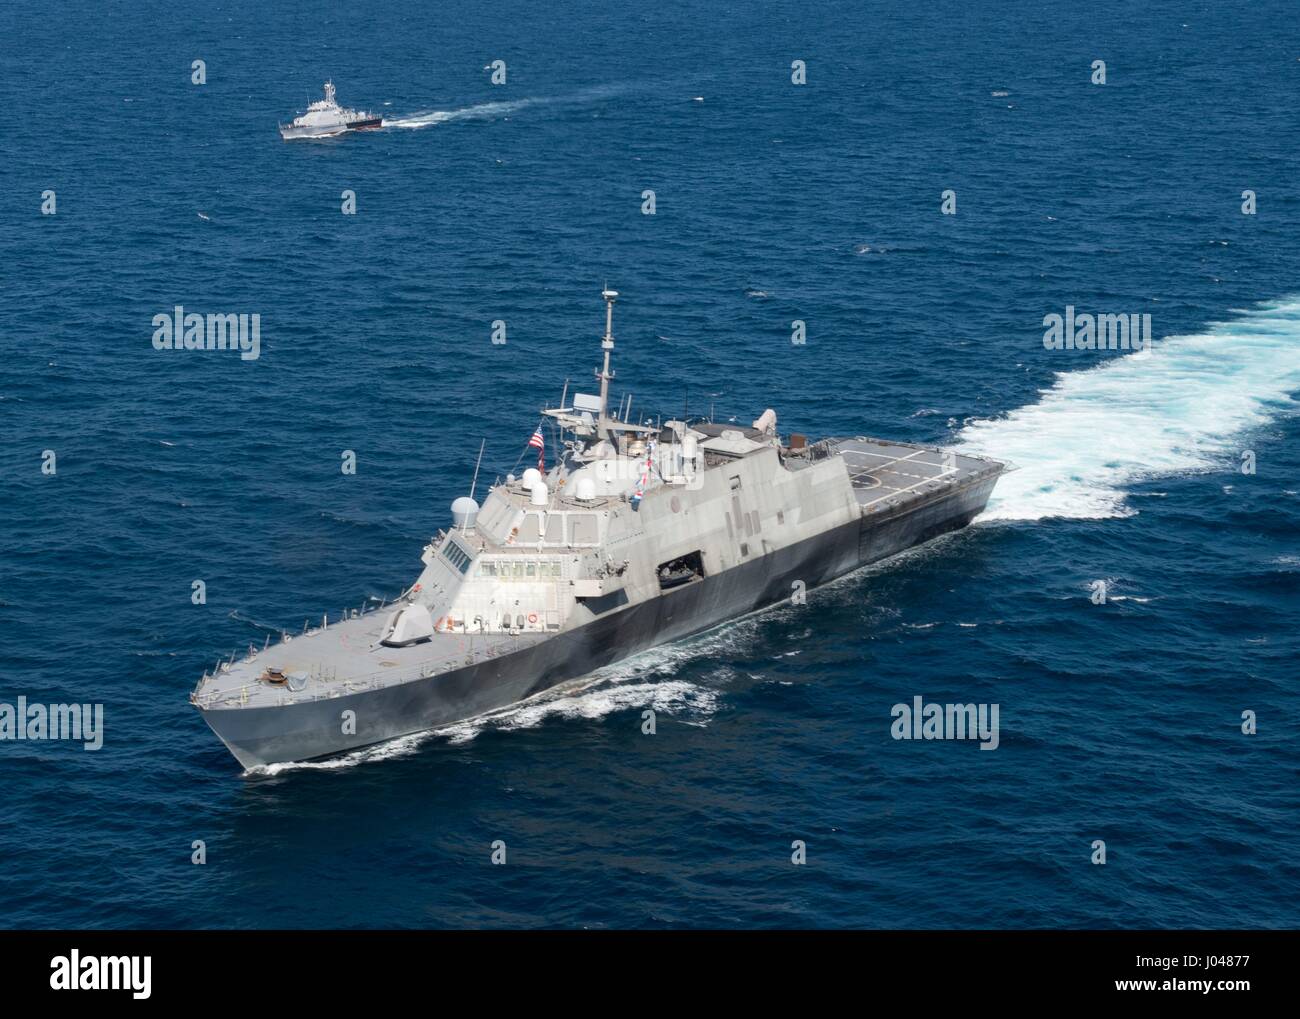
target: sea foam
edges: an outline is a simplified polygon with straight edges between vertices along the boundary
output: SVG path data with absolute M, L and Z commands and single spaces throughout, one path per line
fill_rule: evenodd
M 1202 333 L 1165 337 L 1147 350 L 1109 359 L 1096 367 L 1061 373 L 1038 401 L 999 418 L 969 422 L 957 436 L 956 449 L 1010 461 L 1018 468 L 1000 480 L 981 520 L 1035 520 L 1052 517 L 1101 519 L 1134 514 L 1126 502 L 1127 487 L 1152 478 L 1239 465 L 1246 435 L 1281 414 L 1295 412 L 1294 393 L 1300 389 L 1300 300 L 1290 299 L 1242 311 L 1236 320 L 1211 324 Z

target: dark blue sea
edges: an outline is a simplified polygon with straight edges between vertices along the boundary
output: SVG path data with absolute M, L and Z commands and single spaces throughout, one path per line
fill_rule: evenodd
M 18 3 L 0 15 L 0 702 L 102 703 L 105 744 L 0 741 L 0 923 L 7 927 L 1292 928 L 1300 924 L 1300 675 L 1300 148 L 1300 20 L 1293 0 L 1222 3 L 414 3 Z M 1016 464 L 975 526 L 781 607 L 646 654 L 503 715 L 325 761 L 244 774 L 186 699 L 218 657 L 411 583 L 424 545 L 469 486 L 481 438 L 487 479 L 513 468 L 544 404 L 592 383 L 607 283 L 618 290 L 615 394 L 632 392 L 637 412 L 706 413 L 745 424 L 772 406 L 785 433 L 875 435 L 981 451 Z M 174 309 L 261 315 L 260 356 L 154 349 L 152 317 Z M 893 740 L 891 706 L 914 699 L 1000 705 L 1001 743 Z M 1046 349 L 1043 318 L 1066 311 L 1151 316 L 1151 350 Z M 276 129 L 316 97 L 328 76 L 344 104 L 383 113 L 383 130 L 285 144 Z

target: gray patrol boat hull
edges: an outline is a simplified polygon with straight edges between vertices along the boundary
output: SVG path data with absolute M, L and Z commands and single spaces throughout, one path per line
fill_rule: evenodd
M 244 768 L 317 758 L 440 727 L 504 708 L 659 644 L 685 638 L 735 618 L 788 600 L 797 581 L 809 589 L 965 526 L 983 510 L 1003 466 L 988 461 L 985 468 L 963 472 L 940 490 L 866 512 L 852 521 L 636 603 L 612 606 L 589 623 L 555 635 L 522 633 L 510 638 L 506 653 L 431 676 L 369 690 L 279 706 L 199 707 L 204 719 Z M 355 732 L 347 733 L 340 721 L 348 710 L 355 713 Z

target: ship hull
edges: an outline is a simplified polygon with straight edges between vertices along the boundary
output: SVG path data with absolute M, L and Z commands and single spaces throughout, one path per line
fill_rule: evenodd
M 205 720 L 244 768 L 316 758 L 439 727 L 501 709 L 657 645 L 691 636 L 729 620 L 788 600 L 798 582 L 807 590 L 964 526 L 982 511 L 997 479 L 995 475 L 888 514 L 865 514 L 852 522 L 761 556 L 712 576 L 670 589 L 657 597 L 613 611 L 571 631 L 549 637 L 521 638 L 520 650 L 428 678 L 344 696 L 277 707 L 212 708 L 201 711 Z M 354 713 L 351 729 L 347 724 L 349 711 Z
M 336 125 L 313 127 L 280 127 L 280 133 L 283 140 L 315 139 L 333 137 L 343 134 L 347 131 L 346 125 Z
M 341 122 L 322 125 L 297 126 L 293 125 L 281 125 L 279 129 L 283 140 L 312 139 L 335 137 L 351 131 L 380 129 L 383 125 L 382 116 L 345 123 Z

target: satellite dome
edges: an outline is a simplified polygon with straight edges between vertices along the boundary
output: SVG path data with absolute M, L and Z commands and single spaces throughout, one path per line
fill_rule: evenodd
M 451 510 L 454 526 L 460 529 L 468 530 L 474 527 L 479 505 L 475 500 L 467 496 L 461 496 L 454 500 L 451 506 Z

